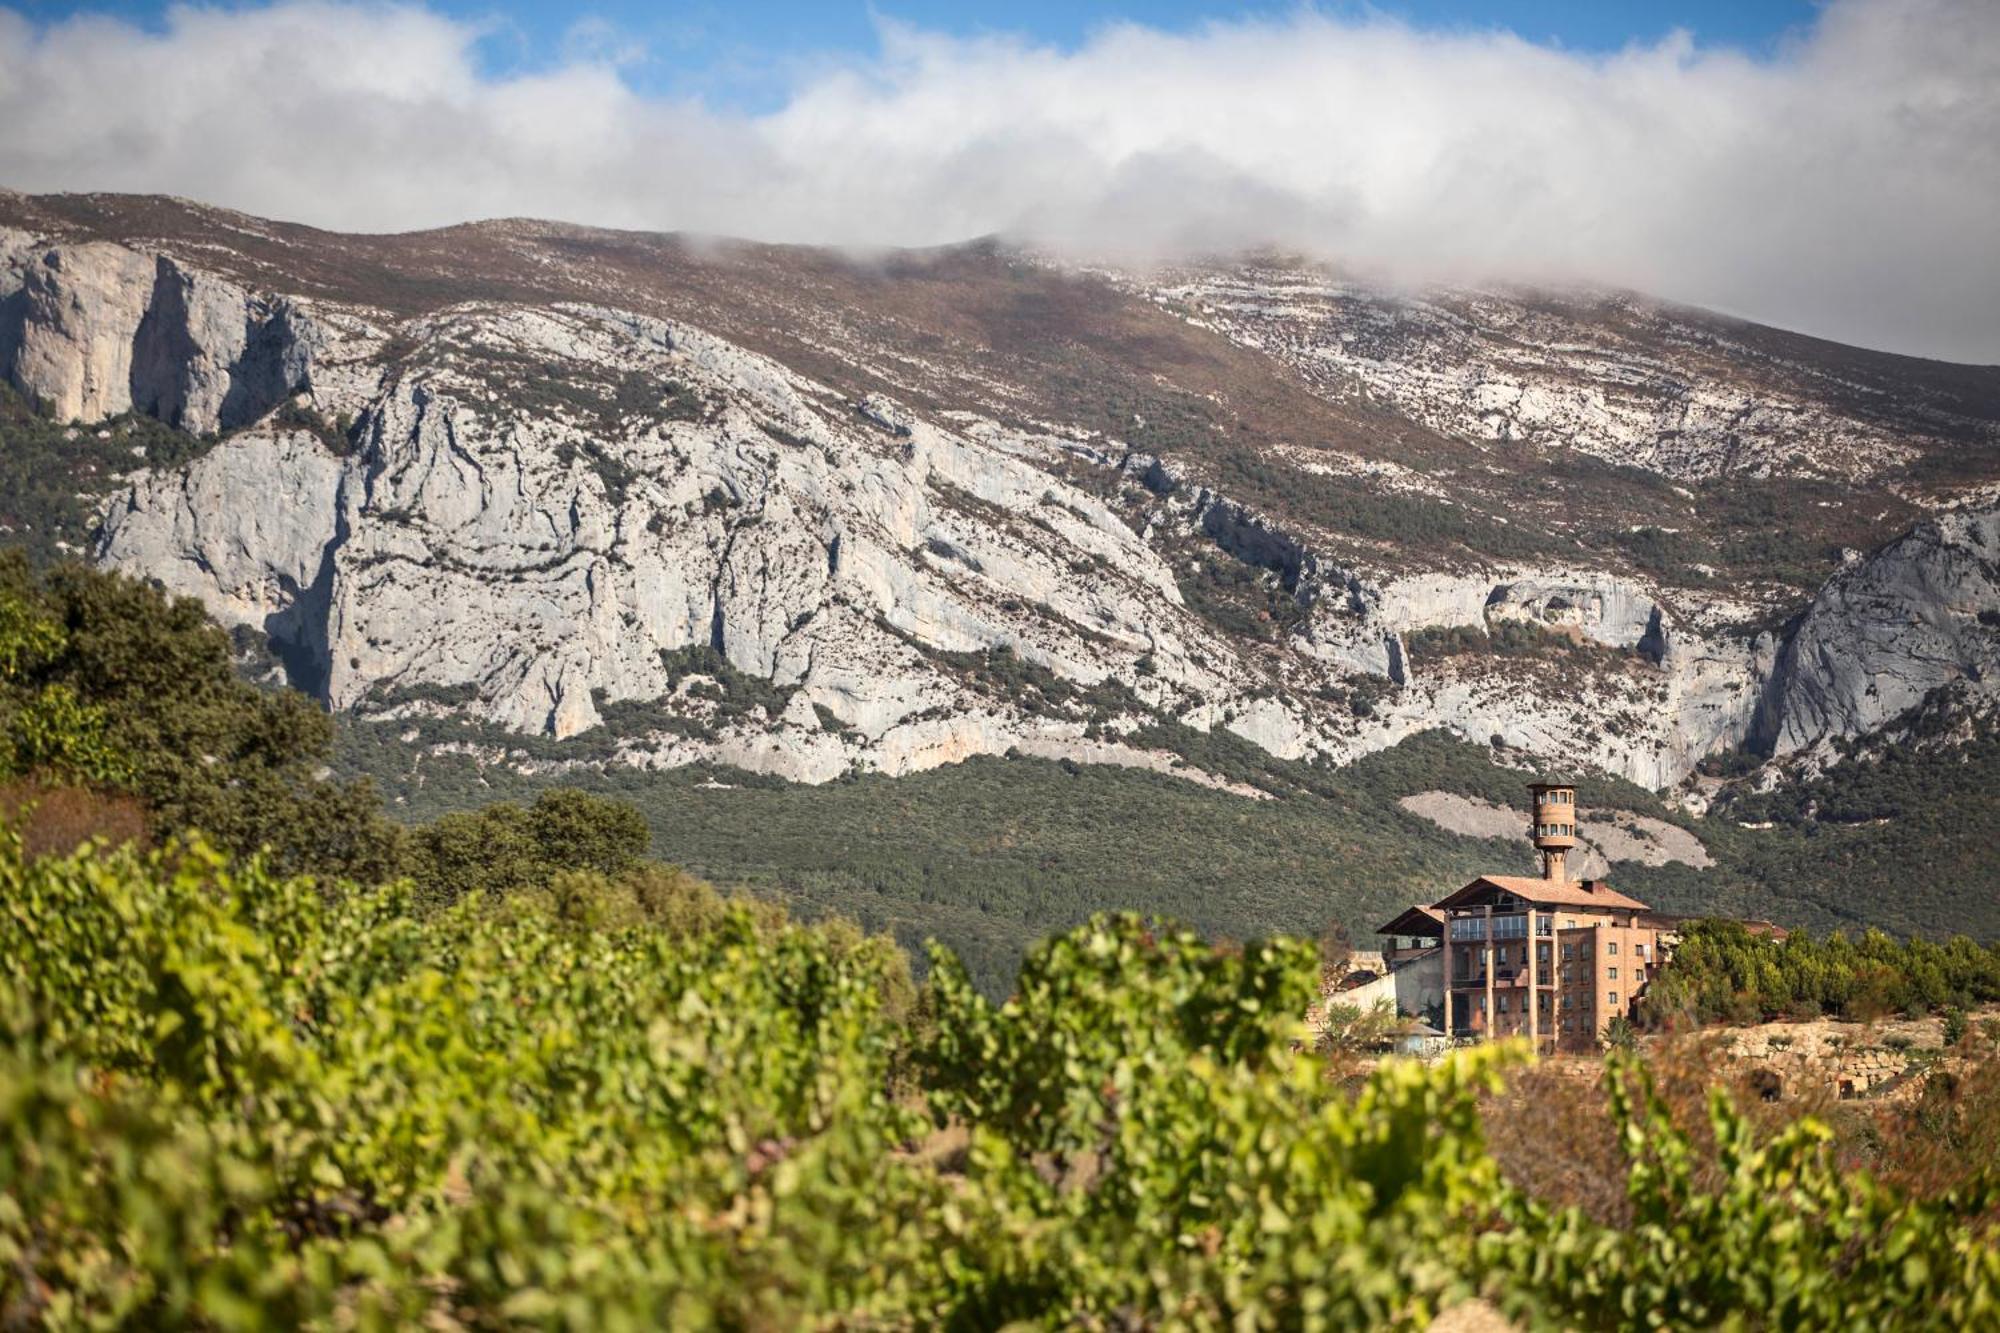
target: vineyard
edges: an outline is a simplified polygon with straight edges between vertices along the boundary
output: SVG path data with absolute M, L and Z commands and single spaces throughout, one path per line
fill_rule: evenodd
M 1609 1063 L 1602 1098 L 1621 1156 L 1622 1206 L 1595 1209 L 1527 1188 L 1488 1145 L 1481 1105 L 1528 1069 L 1520 1053 L 1497 1047 L 1347 1078 L 1299 1038 L 1320 965 L 1312 945 L 1284 939 L 1219 950 L 1189 933 L 1130 917 L 1101 917 L 1032 951 L 1007 1004 L 991 1003 L 942 950 L 919 991 L 894 945 L 835 922 L 806 926 L 662 868 L 557 873 L 533 888 L 432 902 L 407 885 L 333 887 L 188 844 L 33 859 L 9 834 L 0 847 L 0 1328 L 969 1328 L 1423 1328 L 1438 1311 L 1479 1296 L 1521 1327 L 1969 1328 L 2000 1320 L 2000 1188 L 1990 1154 L 1941 1189 L 1899 1187 L 1841 1161 L 1819 1119 L 1758 1120 L 1719 1094 L 1690 1118 L 1641 1062 Z

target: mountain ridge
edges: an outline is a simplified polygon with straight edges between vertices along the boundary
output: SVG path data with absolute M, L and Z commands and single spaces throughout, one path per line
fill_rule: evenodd
M 1888 704 L 1848 681 L 1794 686 L 1817 665 L 1785 650 L 1804 623 L 1831 642 L 1859 633 L 1821 602 L 1930 517 L 2000 495 L 2000 373 L 1856 350 L 1796 367 L 1800 337 L 1619 295 L 1370 292 L 1331 273 L 1239 263 L 1141 275 L 1077 270 L 991 242 L 863 261 L 802 247 L 696 246 L 684 238 L 508 220 L 396 236 L 340 236 L 153 197 L 0 197 L 0 363 L 9 382 L 83 426 L 131 410 L 225 437 L 192 463 L 122 482 L 89 542 L 97 559 L 200 597 L 224 620 L 268 635 L 294 678 L 336 707 L 387 718 L 451 716 L 563 740 L 624 720 L 615 758 L 643 766 L 710 761 L 822 782 L 860 765 L 895 774 L 988 752 L 1175 768 L 1152 738 L 1162 727 L 1227 728 L 1281 758 L 1341 764 L 1437 725 L 1550 762 L 1580 762 L 1692 798 L 1701 760 L 1747 743 L 1790 752 L 1865 733 L 1929 689 L 1993 674 L 1980 534 L 1907 550 L 1972 574 L 1884 573 L 1874 581 L 1932 597 L 1931 626 L 1914 639 L 1882 616 L 1869 624 L 1874 659 L 1914 664 Z M 697 647 L 783 693 L 749 714 L 719 709 L 675 664 Z M 1761 725 L 1786 693 L 1838 699 L 1814 727 Z

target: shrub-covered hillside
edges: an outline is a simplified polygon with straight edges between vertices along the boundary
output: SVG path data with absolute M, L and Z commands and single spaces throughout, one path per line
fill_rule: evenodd
M 459 753 L 413 755 L 402 724 L 341 723 L 335 765 L 341 773 L 369 775 L 399 818 L 422 819 L 504 797 L 521 802 L 560 782 L 629 802 L 646 816 L 658 854 L 719 882 L 750 885 L 806 914 L 834 911 L 893 934 L 913 951 L 930 935 L 951 943 L 988 993 L 1003 995 L 1024 950 L 1043 934 L 1079 923 L 1094 912 L 1124 908 L 1171 914 L 1214 936 L 1320 932 L 1336 921 L 1358 942 L 1412 901 L 1434 901 L 1480 872 L 1532 873 L 1532 853 L 1524 839 L 1461 837 L 1398 807 L 1401 796 L 1442 789 L 1521 809 L 1532 773 L 1507 755 L 1430 732 L 1337 771 L 1284 763 L 1225 733 L 1162 735 L 1199 766 L 1272 793 L 1260 801 L 1145 770 L 1063 765 L 1033 758 L 984 758 L 905 777 L 862 776 L 814 787 L 705 766 L 666 772 L 583 765 L 533 777 Z M 1923 784 L 1923 798 L 1881 822 L 1802 821 L 1746 830 L 1736 809 L 1694 821 L 1629 783 L 1585 779 L 1581 800 L 1591 810 L 1623 809 L 1683 824 L 1710 848 L 1714 867 L 1616 865 L 1615 885 L 1666 912 L 1749 916 L 1822 931 L 1877 925 L 1896 932 L 2000 938 L 2000 860 L 1989 851 L 2000 828 L 2000 785 L 1975 781 L 2000 751 L 2000 739 L 1968 746 L 1974 765 L 1901 766 Z M 453 737 L 519 749 L 518 738 Z

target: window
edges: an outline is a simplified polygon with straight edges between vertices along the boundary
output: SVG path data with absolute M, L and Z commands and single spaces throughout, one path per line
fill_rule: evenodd
M 1608 1002 L 1611 1007 L 1616 1008 L 1619 1002 L 1618 992 L 1611 992 L 1608 997 Z
M 1498 1013 L 1505 1013 L 1509 1011 L 1509 997 L 1503 993 L 1497 998 L 1496 1009 Z
M 1561 947 L 1561 956 L 1564 961 L 1569 961 L 1573 956 L 1573 945 L 1569 943 L 1564 943 Z
M 1616 966 L 1612 966 L 1607 969 L 1607 980 L 1618 980 L 1618 970 Z
M 1616 941 L 1607 942 L 1606 951 L 1608 955 L 1616 956 L 1618 952 L 1618 945 Z
M 1483 993 L 1476 996 L 1476 1003 L 1477 1009 L 1483 1013 L 1486 1007 L 1484 994 Z
M 1575 995 L 1566 993 L 1562 996 L 1561 1003 L 1563 1008 L 1567 1009 L 1574 1008 Z

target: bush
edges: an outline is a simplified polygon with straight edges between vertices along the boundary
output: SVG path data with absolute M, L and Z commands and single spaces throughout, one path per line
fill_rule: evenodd
M 546 886 L 558 872 L 579 871 L 614 876 L 635 869 L 651 838 L 643 817 L 630 805 L 580 791 L 559 788 L 545 792 L 528 808 L 500 802 L 475 811 L 447 814 L 412 832 L 405 863 L 425 900 L 446 905 L 479 893 L 501 894 Z

